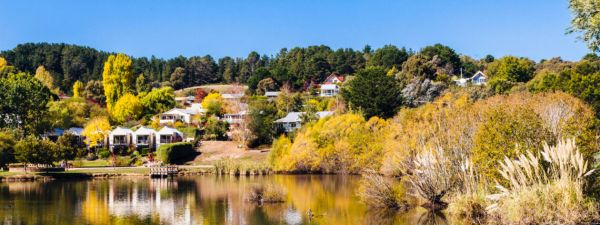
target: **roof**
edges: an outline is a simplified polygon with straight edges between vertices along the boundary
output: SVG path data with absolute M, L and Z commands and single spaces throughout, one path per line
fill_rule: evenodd
M 193 110 L 184 109 L 178 108 L 174 108 L 170 110 L 166 112 L 162 113 L 163 114 L 167 114 L 180 113 L 192 115 L 198 114 Z
M 183 133 L 178 130 L 177 129 L 166 126 L 164 127 L 156 133 L 161 134 L 172 134 L 176 133 L 182 136 L 183 136 Z
M 143 126 L 139 128 L 134 132 L 137 135 L 150 135 L 156 133 L 156 131 L 150 128 L 148 128 L 144 126 Z
M 320 89 L 325 90 L 333 90 L 338 89 L 338 86 L 335 84 L 325 84 L 321 85 Z
M 325 84 L 330 84 L 331 82 L 327 81 L 334 78 L 337 78 L 340 82 L 344 82 L 344 76 L 343 76 L 336 72 L 334 72 L 330 74 L 325 80 Z
M 84 129 L 79 127 L 72 127 L 68 129 L 67 130 L 66 132 L 77 136 L 81 136 L 83 132 Z
M 111 130 L 111 135 L 125 135 L 132 134 L 133 132 L 132 130 L 128 128 L 116 127 L 112 132 Z
M 478 71 L 469 79 L 473 79 L 479 76 L 487 77 L 482 71 Z
M 267 91 L 266 93 L 265 91 L 265 96 L 270 97 L 276 97 L 281 93 L 278 91 Z
M 243 97 L 245 95 L 243 94 L 223 94 L 221 95 L 223 99 L 238 99 Z
M 284 123 L 301 122 L 301 115 L 305 113 L 306 112 L 290 112 L 283 118 L 279 119 L 274 122 L 279 123 Z M 331 115 L 334 113 L 331 111 L 319 111 L 321 112 L 316 112 L 318 118 L 323 118 Z

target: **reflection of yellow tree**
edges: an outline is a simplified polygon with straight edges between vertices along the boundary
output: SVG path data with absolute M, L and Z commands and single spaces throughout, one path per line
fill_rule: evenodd
M 88 224 L 110 224 L 110 218 L 107 205 L 102 200 L 98 198 L 96 191 L 90 189 L 87 194 L 84 202 L 82 208 L 82 213 Z

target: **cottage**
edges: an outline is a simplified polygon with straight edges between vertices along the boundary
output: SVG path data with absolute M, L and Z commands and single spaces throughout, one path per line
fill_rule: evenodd
M 295 130 L 301 127 L 301 123 L 302 121 L 301 116 L 306 112 L 290 112 L 283 118 L 279 119 L 273 122 L 277 125 L 284 130 L 283 131 L 287 133 Z M 324 118 L 333 114 L 333 112 L 329 111 L 320 111 L 322 112 L 317 112 L 316 114 L 319 119 Z
M 183 97 L 175 97 L 175 101 L 180 105 L 188 105 L 194 102 L 195 98 L 195 96 L 187 96 Z
M 206 113 L 206 109 L 203 108 L 201 104 L 202 103 L 191 103 L 189 107 L 186 107 L 186 110 L 191 111 L 197 113 L 195 114 L 204 115 Z
M 340 84 L 344 82 L 344 77 L 334 72 L 328 76 L 320 86 L 320 96 L 323 97 L 331 97 L 336 96 L 339 92 L 339 85 L 337 84 Z
M 487 77 L 483 72 L 479 71 L 469 78 L 464 78 L 456 79 L 454 80 L 455 84 L 462 87 L 466 86 L 468 82 L 471 82 L 471 84 L 479 86 L 480 85 L 485 85 L 487 81 Z
M 79 127 L 71 127 L 64 132 L 67 133 L 68 133 L 77 137 L 78 139 L 78 144 L 83 144 L 84 142 L 85 136 L 84 138 L 83 133 L 84 129 Z
M 156 134 L 158 142 L 157 141 L 156 146 L 158 149 L 161 145 L 170 143 L 174 143 L 183 141 L 183 133 L 174 128 L 169 127 L 165 126 L 167 127 L 164 127 L 159 131 Z
M 139 148 L 143 148 L 154 149 L 156 141 L 156 131 L 152 129 L 143 126 L 139 128 L 133 133 L 133 143 Z
M 195 111 L 186 109 L 176 108 L 174 108 L 170 110 L 159 115 L 159 119 L 161 124 L 174 123 L 177 121 L 180 121 L 184 123 L 189 124 L 192 122 L 192 117 L 197 114 L 199 114 Z
M 119 127 L 117 127 L 112 131 L 110 132 L 109 137 L 109 147 L 112 151 L 116 148 L 123 147 L 128 147 L 132 142 L 133 131 L 131 129 Z
M 244 110 L 237 113 L 224 114 L 221 120 L 226 122 L 230 124 L 238 124 L 242 123 L 245 119 L 247 114 L 247 111 Z

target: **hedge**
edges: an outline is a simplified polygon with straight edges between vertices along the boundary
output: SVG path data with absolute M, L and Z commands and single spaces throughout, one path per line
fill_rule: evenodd
M 179 143 L 164 144 L 159 147 L 157 151 L 157 158 L 164 163 L 175 163 L 179 162 L 184 159 L 193 157 L 197 154 L 193 147 L 192 143 L 186 142 L 177 142 Z

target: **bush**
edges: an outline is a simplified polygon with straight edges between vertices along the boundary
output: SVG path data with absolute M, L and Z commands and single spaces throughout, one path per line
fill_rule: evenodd
M 149 155 L 148 154 L 150 151 L 150 149 L 148 148 L 140 148 L 138 152 L 143 156 Z
M 362 179 L 358 194 L 362 201 L 370 207 L 385 209 L 400 209 L 404 210 L 409 209 L 410 206 L 404 198 L 405 192 L 401 182 L 397 187 L 390 181 L 385 179 L 383 176 L 372 171 L 364 174 Z
M 181 161 L 196 155 L 196 152 L 193 147 L 192 143 L 186 142 L 178 142 L 180 143 L 165 144 L 160 146 L 157 152 L 157 158 L 164 163 L 172 164 L 173 163 L 180 163 Z
M 247 201 L 261 205 L 264 203 L 281 203 L 285 201 L 286 192 L 281 188 L 270 185 L 265 186 L 258 186 L 252 187 L 250 192 L 248 197 L 247 195 Z
M 108 149 L 104 148 L 98 151 L 98 157 L 102 159 L 107 159 L 111 154 L 111 153 Z

